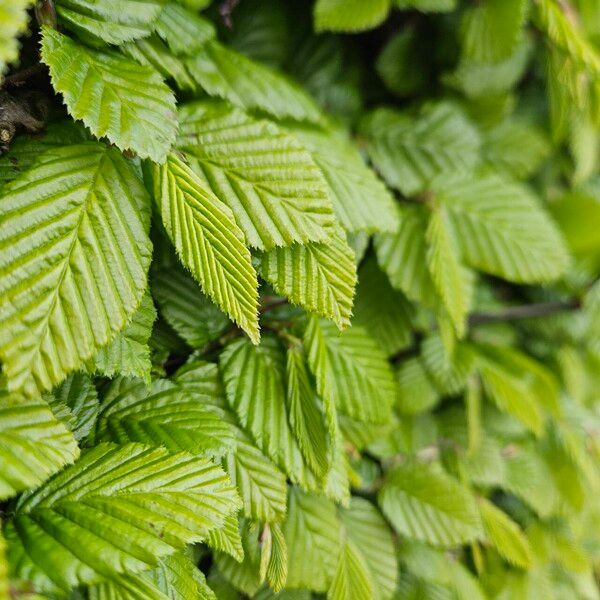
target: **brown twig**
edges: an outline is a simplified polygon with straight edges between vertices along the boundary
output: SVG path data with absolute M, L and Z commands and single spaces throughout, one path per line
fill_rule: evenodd
M 570 300 L 568 301 L 554 301 L 507 307 L 496 312 L 471 314 L 469 318 L 469 326 L 476 326 L 485 324 L 512 321 L 531 318 L 550 316 L 557 313 L 568 312 L 579 309 L 581 305 L 578 300 Z

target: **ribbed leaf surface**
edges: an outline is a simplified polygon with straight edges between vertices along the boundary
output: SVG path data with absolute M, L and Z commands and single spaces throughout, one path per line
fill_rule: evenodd
M 165 0 L 57 0 L 56 9 L 62 24 L 79 35 L 84 41 L 99 42 L 104 42 L 115 45 L 149 35 L 153 24 L 165 4 Z
M 53 390 L 53 394 L 57 402 L 61 403 L 68 408 L 70 415 L 70 423 L 69 427 L 77 440 L 81 440 L 88 435 L 95 423 L 99 408 L 98 395 L 93 382 L 87 374 L 81 372 L 77 372 L 72 374 L 59 386 Z
M 470 173 L 478 161 L 478 155 L 481 142 L 478 132 L 458 107 L 450 103 L 444 102 L 428 106 L 416 120 L 412 115 L 388 109 L 378 109 L 368 116 L 363 125 L 363 131 L 368 140 L 368 151 L 371 159 L 377 169 L 391 186 L 400 190 L 404 195 L 411 196 L 426 190 L 435 178 L 460 173 Z
M 329 191 L 335 214 L 347 232 L 366 231 L 370 233 L 393 231 L 397 228 L 398 220 L 393 197 L 379 178 L 365 163 L 356 146 L 343 136 L 330 131 L 324 131 L 302 127 L 294 127 L 289 129 L 309 151 L 323 174 L 329 186 Z
M 167 44 L 176 55 L 192 55 L 201 50 L 205 43 L 215 37 L 215 29 L 213 24 L 201 17 L 196 13 L 174 3 L 170 2 L 163 9 L 155 26 L 157 33 Z
M 231 208 L 250 245 L 265 251 L 277 246 L 287 246 L 294 242 L 323 241 L 333 233 L 334 216 L 327 194 L 327 186 L 316 164 L 298 141 L 273 123 L 255 119 L 225 103 L 208 101 L 187 105 L 180 111 L 181 131 L 177 144 L 188 156 L 193 167 L 219 199 Z
M 379 495 L 379 502 L 384 513 L 399 533 L 413 539 L 424 541 L 437 546 L 451 546 L 474 540 L 481 535 L 481 525 L 478 508 L 474 499 L 470 492 L 455 480 L 440 470 L 422 465 L 413 465 L 409 464 L 398 467 L 388 474 L 386 482 Z
M 31 0 L 9 0 L 4 2 L 0 6 L 0 81 L 7 64 L 14 62 L 17 58 L 19 48 L 17 40 L 18 36 L 26 29 L 28 19 L 27 10 L 34 2 Z
M 172 554 L 185 543 L 201 541 L 210 530 L 222 525 L 225 517 L 239 507 L 239 500 L 225 473 L 208 460 L 181 453 L 170 456 L 167 450 L 130 443 L 121 447 L 110 444 L 100 444 L 82 456 L 78 462 L 55 477 L 20 504 L 14 519 L 5 528 L 11 562 L 17 575 L 26 577 L 39 589 L 69 589 L 80 584 L 95 583 L 119 573 L 136 573 L 156 566 L 159 558 Z
M 333 31 L 352 32 L 372 29 L 385 20 L 390 9 L 391 0 L 370 0 L 366 2 L 362 0 L 317 0 L 314 10 L 315 31 Z
M 340 550 L 340 531 L 341 527 L 336 515 L 335 505 L 324 497 L 306 493 L 297 488 L 290 488 L 288 514 L 284 527 L 285 538 L 289 553 L 288 560 L 289 572 L 286 586 L 292 588 L 306 588 L 319 592 L 325 592 L 329 587 L 335 572 L 338 554 Z
M 106 137 L 122 150 L 132 150 L 142 157 L 163 163 L 175 139 L 176 131 L 176 112 L 174 95 L 153 68 L 141 65 L 115 53 L 92 51 L 76 43 L 55 30 L 44 27 L 42 41 L 42 61 L 48 65 L 54 89 L 63 95 L 69 112 L 74 119 L 82 120 L 97 138 Z
M 323 398 L 328 398 L 337 409 L 355 419 L 376 422 L 384 422 L 389 416 L 391 407 L 395 399 L 396 390 L 391 370 L 385 355 L 365 330 L 358 326 L 354 326 L 341 335 L 331 323 L 312 317 L 309 322 L 304 340 L 310 367 L 315 376 L 319 395 Z
M 147 233 L 149 222 L 149 206 L 147 194 L 131 166 L 117 151 L 95 142 L 60 148 L 43 154 L 34 166 L 4 188 L 0 203 L 2 214 L 0 226 L 0 354 L 10 389 L 20 389 L 32 394 L 51 388 L 113 338 L 125 325 L 139 305 L 146 287 L 151 246 Z
M 193 78 L 209 95 L 225 99 L 237 106 L 249 110 L 260 110 L 270 114 L 279 119 L 291 118 L 297 120 L 318 123 L 322 120 L 320 111 L 313 99 L 298 85 L 285 76 L 226 47 L 215 41 L 209 41 L 202 48 L 186 61 L 186 65 Z
M 239 529 L 239 517 L 235 514 L 231 514 L 226 519 L 223 527 L 211 531 L 207 538 L 206 543 L 210 548 L 219 552 L 227 554 L 239 563 L 244 559 L 244 550 Z
M 35 487 L 66 464 L 72 462 L 79 454 L 76 440 L 64 425 L 58 421 L 46 403 L 40 399 L 24 402 L 18 402 L 2 391 L 0 395 L 0 498 L 5 499 L 23 490 Z
M 323 243 L 295 244 L 289 247 L 276 249 L 263 254 L 261 274 L 274 288 L 279 294 L 287 296 L 292 303 L 299 305 L 309 311 L 332 320 L 341 331 L 350 325 L 356 281 L 356 265 L 354 253 L 347 243 L 343 230 L 338 229 L 332 238 Z
M 216 457 L 221 456 L 234 444 L 235 433 L 233 427 L 223 419 L 219 411 L 206 406 L 176 385 L 167 380 L 155 380 L 150 388 L 141 380 L 120 378 L 113 381 L 105 393 L 101 404 L 96 431 L 96 440 L 123 443 L 128 441 L 164 446 L 172 453 L 185 450 L 193 454 Z
M 251 263 L 250 253 L 244 243 L 243 233 L 236 224 L 232 212 L 210 190 L 204 181 L 197 176 L 185 163 L 174 155 L 170 155 L 165 165 L 152 167 L 154 194 L 164 225 L 184 265 L 189 269 L 204 291 L 211 298 L 257 343 L 259 338 L 257 310 L 257 277 Z
M 471 179 L 459 180 L 444 186 L 437 195 L 438 200 L 446 206 L 456 230 L 456 238 L 465 261 L 471 266 L 488 273 L 521 283 L 546 282 L 560 277 L 568 266 L 569 256 L 562 236 L 536 198 L 526 187 L 506 180 L 496 175 L 487 175 Z
M 335 574 L 327 595 L 328 600 L 371 600 L 374 596 L 374 584 L 366 565 L 364 558 L 353 541 L 345 539 L 343 543 L 342 547 L 339 553 Z

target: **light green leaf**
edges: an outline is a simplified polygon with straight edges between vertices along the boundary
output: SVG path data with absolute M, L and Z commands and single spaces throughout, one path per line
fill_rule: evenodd
M 357 148 L 344 134 L 334 131 L 325 131 L 312 128 L 296 126 L 288 128 L 307 149 L 322 172 L 329 186 L 329 195 L 333 204 L 334 212 L 345 230 L 349 232 L 364 231 L 371 233 L 393 231 L 397 230 L 398 220 L 393 197 L 373 171 L 365 163 Z
M 397 467 L 387 475 L 387 479 L 379 495 L 379 502 L 384 513 L 398 532 L 412 539 L 428 542 L 433 545 L 447 547 L 475 540 L 481 535 L 482 530 L 478 507 L 470 491 L 438 468 L 421 464 L 408 464 Z
M 444 184 L 436 196 L 438 201 L 448 209 L 463 259 L 473 268 L 520 283 L 532 283 L 550 281 L 561 276 L 568 266 L 569 256 L 561 235 L 534 195 L 524 186 L 491 174 Z
M 316 32 L 329 31 L 356 32 L 375 28 L 385 20 L 389 12 L 391 0 L 370 0 L 366 2 L 362 0 L 317 0 L 314 9 L 314 16 L 315 28 Z
M 414 316 L 414 308 L 402 293 L 392 288 L 387 277 L 378 267 L 376 261 L 372 258 L 368 258 L 361 266 L 355 304 L 353 323 L 365 328 L 371 336 L 388 356 L 393 355 L 410 344 L 412 336 L 412 320 Z
M 427 257 L 427 264 L 438 293 L 451 320 L 457 336 L 461 338 L 465 335 L 467 323 L 467 317 L 471 307 L 473 291 L 473 276 L 461 263 L 453 228 L 452 228 L 449 215 L 445 207 L 439 207 L 432 211 L 427 229 L 426 236 L 428 244 Z
M 397 370 L 398 392 L 397 407 L 400 413 L 407 415 L 418 414 L 432 409 L 440 401 L 440 394 L 430 377 L 424 366 L 423 361 L 420 357 L 412 357 L 401 363 Z
M 147 233 L 149 225 L 149 204 L 147 194 L 131 165 L 115 150 L 95 142 L 59 148 L 44 153 L 32 167 L 4 188 L 0 200 L 3 216 L 0 226 L 0 247 L 3 251 L 0 261 L 0 354 L 9 388 L 32 394 L 52 388 L 114 338 L 138 308 L 146 288 L 151 246 Z
M 223 527 L 210 531 L 206 541 L 207 546 L 216 551 L 227 554 L 239 563 L 244 559 L 244 550 L 239 528 L 239 520 L 237 514 L 231 514 L 225 519 L 225 523 Z
M 116 53 L 93 51 L 81 46 L 55 30 L 44 27 L 42 41 L 42 60 L 49 67 L 52 83 L 56 91 L 63 94 L 68 111 L 74 119 L 82 120 L 97 138 L 106 137 L 122 150 L 132 150 L 141 157 L 163 162 L 176 138 L 176 111 L 174 95 L 154 69 L 142 66 Z
M 93 382 L 89 376 L 82 372 L 74 372 L 63 383 L 53 390 L 55 400 L 68 408 L 70 420 L 69 428 L 77 440 L 81 440 L 87 436 L 95 424 L 99 408 L 98 395 Z
M 450 12 L 456 8 L 457 0 L 394 0 L 396 8 L 404 9 L 408 9 L 412 8 L 422 12 Z
M 354 543 L 350 540 L 345 540 L 339 553 L 335 575 L 327 593 L 328 600 L 349 600 L 353 599 L 362 600 L 369 600 L 374 597 L 374 585 L 369 573 L 363 557 Z
M 317 592 L 325 592 L 329 587 L 335 573 L 338 554 L 340 550 L 340 534 L 341 526 L 336 514 L 335 504 L 320 496 L 306 493 L 297 488 L 290 488 L 288 503 L 288 515 L 284 525 L 284 533 L 288 551 L 288 577 L 286 586 L 292 588 L 307 588 Z
M 257 343 L 259 339 L 257 308 L 257 277 L 251 263 L 250 254 L 244 243 L 243 233 L 236 224 L 230 209 L 217 198 L 200 178 L 180 159 L 171 154 L 163 166 L 151 166 L 155 198 L 165 227 L 183 264 L 189 269 L 204 291 L 211 298 Z
M 327 193 L 327 185 L 314 161 L 297 140 L 274 124 L 264 120 L 258 120 L 223 102 L 203 101 L 184 106 L 180 111 L 181 131 L 177 145 L 186 153 L 193 168 L 215 195 L 231 208 L 250 245 L 263 250 L 269 250 L 277 246 L 287 246 L 295 242 L 324 241 L 333 234 L 334 217 Z
M 344 330 L 350 324 L 356 281 L 356 266 L 354 253 L 347 243 L 343 230 L 339 227 L 333 237 L 323 243 L 295 244 L 286 248 L 278 248 L 264 254 L 262 258 L 262 275 L 274 288 L 277 293 L 287 296 L 292 303 L 299 305 L 309 311 L 332 320 L 340 330 Z
M 76 585 L 96 583 L 121 573 L 135 573 L 156 567 L 160 558 L 174 553 L 186 543 L 201 541 L 209 531 L 222 525 L 225 517 L 239 507 L 239 500 L 225 473 L 209 461 L 183 452 L 171 456 L 166 449 L 130 444 L 121 447 L 110 444 L 100 444 L 83 455 L 78 462 L 63 471 L 21 502 L 14 518 L 5 528 L 10 560 L 15 569 L 15 575 L 30 580 L 36 589 L 51 591 L 55 589 L 69 590 Z
M 355 550 L 363 560 L 373 584 L 373 597 L 382 600 L 386 600 L 392 597 L 398 582 L 398 564 L 395 545 L 390 528 L 378 510 L 369 502 L 363 498 L 353 497 L 348 508 L 341 512 L 342 521 L 345 526 L 348 539 L 354 543 Z
M 0 498 L 4 500 L 23 490 L 34 487 L 39 484 L 66 464 L 74 461 L 80 453 L 75 438 L 62 423 L 57 420 L 47 404 L 41 399 L 23 402 L 14 398 L 4 392 L 0 392 Z
M 106 346 L 100 349 L 93 359 L 93 370 L 108 377 L 119 375 L 142 378 L 149 382 L 151 369 L 150 350 L 148 343 L 156 316 L 156 311 L 150 295 L 147 291 L 138 309 L 134 314 L 130 323 Z
M 231 326 L 231 322 L 225 314 L 203 294 L 193 278 L 179 265 L 173 264 L 152 271 L 152 290 L 160 309 L 160 313 L 176 332 L 193 348 L 201 348 L 211 341 L 218 338 L 227 328 Z
M 9 592 L 8 565 L 6 559 L 5 553 L 6 545 L 2 533 L 1 526 L 2 524 L 0 520 L 0 600 L 10 600 Z
M 408 197 L 427 191 L 434 179 L 462 173 L 470 174 L 479 160 L 479 150 L 481 142 L 478 132 L 459 108 L 450 102 L 441 102 L 436 104 L 427 105 L 416 119 L 412 114 L 385 108 L 378 109 L 367 116 L 362 125 L 362 130 L 367 139 L 367 150 L 374 165 L 391 187 L 395 187 Z
M 210 95 L 225 99 L 237 106 L 249 110 L 259 109 L 280 119 L 290 118 L 300 121 L 308 121 L 314 123 L 321 123 L 323 117 L 314 100 L 305 92 L 303 88 L 282 74 L 250 59 L 215 41 L 209 41 L 197 52 L 185 61 L 189 72 L 198 84 Z
M 189 56 L 201 51 L 206 42 L 214 38 L 216 33 L 212 23 L 193 12 L 171 2 L 164 7 L 155 25 L 156 32 L 176 55 L 183 56 Z
M 88 587 L 88 594 L 89 600 L 183 600 L 188 598 L 196 600 L 216 600 L 214 593 L 207 585 L 203 574 L 184 553 L 176 553 L 161 560 L 159 564 L 155 569 L 138 574 L 126 573 L 115 577 L 110 581 Z
M 219 361 L 228 402 L 244 428 L 250 433 L 256 445 L 296 482 L 306 484 L 306 468 L 300 448 L 289 424 L 284 378 L 285 369 L 284 356 L 278 341 L 272 337 L 265 337 L 260 345 L 255 347 L 243 338 L 230 343 L 221 353 Z
M 484 528 L 487 536 L 502 556 L 509 562 L 519 567 L 526 569 L 531 566 L 533 559 L 533 552 L 528 540 L 520 528 L 508 515 L 486 499 L 480 498 L 478 502 Z
M 265 526 L 265 530 L 269 532 L 271 549 L 268 563 L 266 571 L 266 578 L 269 585 L 275 592 L 280 592 L 286 584 L 288 571 L 288 552 L 285 538 L 280 524 L 275 522 L 272 526 Z
M 286 396 L 289 415 L 289 422 L 305 460 L 319 477 L 323 477 L 329 469 L 329 465 L 331 454 L 329 447 L 333 442 L 329 439 L 327 427 L 324 421 L 324 416 L 318 405 L 318 399 L 309 375 L 306 358 L 302 348 L 292 347 L 287 351 L 287 391 Z
M 117 378 L 113 381 L 105 392 L 101 403 L 95 435 L 96 441 L 113 441 L 121 444 L 130 441 L 163 446 L 173 453 L 185 450 L 192 454 L 215 457 L 223 455 L 234 443 L 235 435 L 233 427 L 223 419 L 221 411 L 201 403 L 197 397 L 168 380 L 155 380 L 149 389 L 146 383 L 138 379 Z
M 304 341 L 310 367 L 315 377 L 319 396 L 328 401 L 341 412 L 355 419 L 373 422 L 384 422 L 389 418 L 391 407 L 395 400 L 396 388 L 391 369 L 385 355 L 365 330 L 356 325 L 340 335 L 331 323 L 311 317 L 306 330 Z
M 149 35 L 152 30 L 152 26 L 162 9 L 166 0 L 56 0 L 56 10 L 62 25 L 74 32 L 85 42 L 91 42 L 98 46 L 104 42 L 115 45 Z
M 393 234 L 380 234 L 375 236 L 374 245 L 378 263 L 381 268 L 387 275 L 392 287 L 403 292 L 410 299 L 430 307 L 436 305 L 438 300 L 435 285 L 428 269 L 423 266 L 427 264 L 427 253 L 426 232 L 428 220 L 428 212 L 425 207 L 409 204 L 400 204 L 398 208 L 400 224 L 398 231 Z
M 34 0 L 3 0 L 0 6 L 0 81 L 7 65 L 17 60 L 19 51 L 18 36 L 27 28 L 28 20 L 27 10 L 34 2 Z

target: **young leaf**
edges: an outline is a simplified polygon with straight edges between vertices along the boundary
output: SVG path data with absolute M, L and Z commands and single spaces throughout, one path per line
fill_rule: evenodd
M 223 527 L 211 531 L 208 535 L 206 543 L 210 548 L 219 552 L 227 554 L 239 563 L 243 560 L 245 554 L 239 528 L 239 517 L 235 514 L 230 514 L 225 520 Z
M 18 57 L 19 45 L 17 39 L 20 34 L 26 29 L 28 21 L 27 9 L 34 3 L 34 0 L 11 0 L 8 2 L 4 2 L 0 8 L 0 82 L 7 65 L 15 61 Z
M 333 233 L 334 218 L 327 194 L 327 186 L 318 168 L 310 156 L 296 140 L 273 123 L 255 119 L 224 102 L 204 101 L 184 106 L 180 113 L 181 131 L 177 144 L 187 155 L 193 168 L 219 198 L 231 208 L 250 245 L 263 250 L 269 250 L 278 246 L 287 246 L 295 242 L 324 241 Z
M 258 343 L 259 335 L 257 309 L 257 277 L 251 262 L 250 254 L 244 243 L 244 237 L 228 207 L 215 197 L 205 183 L 182 160 L 171 154 L 163 166 L 151 166 L 155 198 L 165 227 L 184 265 L 189 269 L 204 291 L 211 298 L 250 336 L 254 343 Z
M 478 509 L 474 498 L 468 489 L 440 470 L 423 465 L 407 464 L 396 468 L 388 474 L 386 482 L 379 495 L 379 503 L 384 513 L 398 532 L 412 539 L 428 542 L 433 545 L 446 547 L 474 540 L 481 535 L 481 523 Z
M 362 600 L 369 600 L 374 597 L 373 583 L 367 568 L 363 557 L 354 543 L 350 540 L 344 540 L 342 547 L 339 553 L 335 574 L 327 595 L 328 600 L 349 600 L 353 599 Z
M 159 558 L 175 553 L 186 543 L 201 541 L 209 531 L 222 525 L 225 517 L 239 507 L 239 499 L 224 472 L 209 461 L 183 453 L 169 455 L 166 449 L 130 444 L 121 447 L 111 444 L 100 444 L 83 455 L 78 462 L 63 471 L 21 502 L 14 518 L 5 528 L 10 562 L 16 567 L 16 577 L 25 576 L 40 590 L 66 590 L 82 584 L 95 583 L 122 573 L 137 573 L 157 566 Z
M 292 303 L 299 305 L 309 311 L 332 320 L 340 330 L 346 329 L 350 323 L 356 280 L 356 267 L 354 254 L 347 242 L 343 231 L 339 227 L 332 238 L 323 243 L 295 244 L 286 248 L 278 248 L 263 254 L 261 274 L 274 288 L 277 293 L 287 296 Z
M 0 265 L 0 353 L 9 388 L 30 394 L 49 389 L 61 382 L 70 371 L 77 369 L 101 347 L 107 344 L 126 324 L 139 306 L 146 288 L 151 246 L 147 232 L 149 225 L 149 204 L 147 194 L 131 165 L 115 150 L 98 143 L 90 143 L 59 148 L 42 154 L 34 166 L 3 188 L 2 204 L 3 216 L 0 226 L 0 248 L 4 249 Z
M 44 26 L 41 53 L 43 62 L 49 66 L 53 87 L 63 95 L 69 112 L 74 119 L 82 120 L 97 138 L 105 136 L 121 150 L 132 150 L 142 157 L 163 163 L 176 137 L 176 111 L 174 95 L 154 69 L 142 66 L 116 53 L 93 51 L 81 46 L 55 30 Z
M 353 32 L 371 29 L 376 27 L 385 20 L 390 9 L 391 0 L 371 0 L 367 2 L 360 0 L 317 0 L 314 9 L 315 30 L 319 32 L 324 31 L 332 31 Z
M 77 458 L 79 451 L 76 440 L 63 424 L 57 420 L 47 404 L 41 399 L 23 402 L 10 397 L 6 392 L 0 392 L 0 499 L 4 500 L 23 490 L 35 487 L 66 464 L 72 462 Z
M 271 546 L 270 555 L 266 571 L 266 578 L 269 585 L 275 592 L 280 592 L 286 584 L 288 571 L 288 551 L 283 531 L 279 523 L 275 523 L 271 526 L 268 526 L 271 539 Z
M 93 382 L 89 376 L 82 372 L 77 372 L 72 374 L 61 384 L 53 391 L 54 399 L 68 408 L 70 417 L 70 428 L 76 440 L 83 440 L 90 432 L 96 421 L 99 408 L 98 395 Z
M 162 10 L 165 0 L 97 0 L 93 2 L 86 0 L 56 0 L 56 10 L 62 24 L 74 32 L 85 42 L 90 42 L 96 45 L 100 45 L 104 42 L 109 44 L 118 45 L 124 42 L 147 36 L 151 33 L 153 24 Z
M 395 7 L 402 9 L 408 9 L 412 8 L 422 12 L 450 12 L 456 8 L 457 0 L 395 0 Z
M 190 10 L 169 1 L 162 10 L 155 25 L 156 32 L 176 55 L 182 56 L 191 55 L 200 51 L 207 42 L 215 37 L 215 28 L 211 23 Z

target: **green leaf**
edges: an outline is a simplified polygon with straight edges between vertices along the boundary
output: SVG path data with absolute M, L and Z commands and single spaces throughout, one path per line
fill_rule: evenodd
M 397 370 L 398 392 L 397 407 L 400 413 L 407 415 L 418 414 L 429 410 L 436 406 L 440 399 L 440 394 L 430 377 L 420 357 L 413 357 L 402 362 Z
M 329 193 L 335 213 L 344 229 L 349 232 L 366 231 L 370 233 L 396 231 L 398 224 L 393 197 L 373 171 L 365 163 L 356 146 L 341 133 L 297 126 L 288 128 L 311 154 L 315 162 L 322 172 L 329 186 Z
M 348 508 L 341 512 L 342 521 L 345 526 L 348 539 L 353 542 L 356 551 L 362 558 L 372 580 L 374 591 L 374 597 L 383 600 L 391 598 L 395 591 L 398 581 L 398 563 L 395 546 L 391 530 L 378 510 L 369 502 L 363 498 L 353 497 Z
M 368 258 L 361 266 L 355 304 L 353 323 L 365 328 L 370 335 L 389 357 L 409 345 L 412 338 L 412 322 L 414 315 L 414 308 L 402 293 L 392 288 L 387 277 L 378 267 L 376 261 L 372 258 Z
M 69 428 L 72 432 L 76 440 L 82 440 L 88 435 L 95 424 L 99 408 L 98 395 L 93 382 L 89 376 L 82 372 L 74 372 L 66 380 L 53 390 L 53 394 L 56 401 L 67 407 L 69 413 L 70 421 Z
M 64 425 L 56 419 L 48 405 L 40 399 L 23 402 L 13 398 L 5 392 L 0 392 L 0 498 L 4 500 L 23 490 L 34 487 L 59 470 L 66 464 L 74 461 L 79 453 L 76 440 Z
M 508 562 L 522 568 L 526 569 L 531 566 L 533 559 L 533 552 L 528 540 L 520 528 L 508 515 L 486 499 L 480 497 L 479 502 L 479 507 L 483 524 L 486 534 L 498 551 Z
M 231 323 L 227 316 L 203 294 L 194 280 L 180 265 L 172 264 L 152 271 L 152 290 L 160 309 L 161 314 L 176 332 L 193 348 L 201 348 L 224 333 Z
M 350 324 L 356 280 L 356 266 L 354 253 L 347 243 L 343 230 L 339 227 L 334 236 L 324 243 L 295 244 L 286 248 L 279 248 L 263 254 L 261 274 L 273 287 L 277 293 L 287 296 L 292 303 L 301 306 L 309 311 L 332 320 L 340 330 L 344 330 Z
M 329 31 L 355 32 L 375 28 L 385 20 L 389 12 L 391 0 L 371 0 L 367 2 L 360 0 L 317 0 L 314 9 L 315 30 L 318 32 Z
M 462 29 L 462 49 L 465 57 L 479 63 L 496 63 L 509 57 L 514 50 L 520 38 L 527 14 L 528 0 L 485 0 L 487 1 L 466 11 L 463 18 Z
M 217 198 L 200 178 L 181 160 L 171 154 L 163 166 L 151 166 L 155 199 L 165 227 L 183 264 L 189 269 L 204 291 L 211 298 L 257 343 L 259 339 L 257 308 L 257 277 L 251 263 L 250 254 L 244 243 L 243 233 L 236 224 L 231 210 Z
M 33 394 L 53 387 L 110 341 L 126 324 L 139 306 L 146 288 L 151 246 L 147 232 L 149 225 L 149 206 L 147 194 L 131 165 L 115 150 L 95 142 L 59 148 L 45 152 L 31 168 L 5 187 L 0 201 L 3 217 L 0 226 L 0 247 L 3 251 L 0 267 L 0 353 L 9 389 Z
M 439 469 L 421 464 L 407 464 L 397 467 L 388 474 L 385 484 L 379 494 L 379 503 L 384 513 L 398 532 L 412 539 L 423 541 L 433 545 L 446 547 L 460 544 L 474 540 L 480 536 L 482 531 L 478 508 L 470 491 Z
M 182 600 L 186 598 L 193 598 L 197 600 L 216 600 L 214 593 L 207 585 L 204 576 L 184 553 L 177 553 L 163 559 L 155 569 L 139 574 L 133 574 L 127 573 L 117 576 L 111 581 L 88 587 L 88 594 L 89 600 Z
M 88 0 L 56 0 L 56 10 L 62 24 L 74 32 L 85 42 L 91 42 L 96 45 L 105 42 L 109 44 L 118 45 L 124 42 L 147 36 L 151 33 L 153 24 L 161 11 L 165 0 L 96 0 L 92 2 Z
M 340 335 L 331 323 L 311 317 L 306 330 L 304 341 L 310 367 L 315 377 L 319 396 L 328 401 L 341 412 L 355 419 L 373 422 L 385 422 L 389 417 L 391 407 L 395 399 L 396 388 L 391 370 L 385 355 L 366 331 L 356 325 Z
M 301 451 L 289 423 L 284 379 L 285 367 L 283 351 L 277 340 L 272 337 L 265 337 L 260 345 L 255 347 L 243 338 L 230 343 L 221 353 L 219 361 L 228 402 L 244 428 L 250 433 L 256 445 L 295 481 L 306 484 L 306 468 Z
M 8 567 L 5 554 L 6 545 L 2 533 L 1 526 L 2 524 L 0 520 L 0 600 L 10 600 L 9 592 Z
M 394 0 L 396 8 L 407 9 L 413 8 L 422 12 L 451 12 L 456 8 L 457 0 Z
M 269 559 L 266 571 L 266 578 L 269 585 L 275 592 L 280 592 L 286 584 L 288 571 L 288 551 L 283 531 L 280 524 L 276 523 L 271 526 L 266 526 L 265 528 L 271 540 L 270 545 Z
M 56 91 L 63 95 L 68 111 L 74 119 L 82 120 L 97 138 L 106 137 L 122 150 L 132 150 L 141 157 L 163 162 L 176 138 L 176 111 L 174 95 L 156 71 L 150 67 L 140 65 L 116 53 L 93 51 L 81 46 L 55 30 L 44 26 L 41 53 L 43 62 L 49 67 L 52 83 Z
M 72 466 L 66 469 L 21 502 L 14 518 L 5 528 L 10 560 L 15 567 L 15 574 L 31 581 L 36 589 L 51 591 L 55 589 L 69 590 L 73 586 L 96 583 L 121 573 L 134 573 L 156 567 L 160 558 L 174 553 L 186 543 L 200 541 L 213 529 L 222 525 L 225 517 L 239 507 L 239 499 L 224 472 L 207 460 L 184 453 L 169 455 L 166 449 L 130 444 L 121 447 L 110 444 L 101 444 L 86 453 Z
M 147 291 L 138 309 L 134 314 L 130 323 L 106 346 L 100 349 L 93 359 L 93 370 L 108 377 L 119 375 L 142 378 L 149 382 L 151 369 L 150 350 L 148 343 L 156 316 L 156 311 L 150 295 Z
M 427 257 L 427 264 L 438 293 L 451 320 L 458 337 L 462 338 L 466 333 L 467 317 L 471 307 L 473 291 L 473 278 L 471 273 L 462 266 L 458 250 L 458 246 L 450 220 L 449 214 L 444 206 L 433 210 L 430 217 L 426 235 L 428 244 Z
M 249 110 L 257 109 L 280 119 L 288 118 L 315 123 L 321 123 L 323 117 L 314 100 L 297 84 L 282 74 L 250 59 L 214 41 L 209 41 L 196 53 L 185 61 L 189 72 L 198 84 L 210 95 L 225 99 L 237 106 Z
M 225 519 L 225 523 L 223 527 L 211 531 L 207 538 L 206 543 L 210 548 L 219 552 L 227 554 L 239 563 L 243 560 L 245 554 L 239 528 L 239 520 L 237 514 L 231 514 Z
M 353 599 L 364 600 L 369 600 L 374 597 L 373 583 L 362 556 L 355 544 L 350 540 L 345 540 L 339 553 L 335 574 L 327 595 L 328 600 L 349 600 Z
M 289 422 L 305 460 L 319 477 L 323 477 L 329 469 L 329 458 L 330 452 L 328 446 L 332 443 L 328 438 L 328 433 L 323 414 L 319 407 L 316 392 L 310 378 L 305 355 L 301 347 L 291 347 L 287 353 L 287 392 L 286 397 L 289 414 Z
M 473 268 L 520 283 L 531 283 L 551 281 L 561 276 L 568 266 L 569 256 L 561 235 L 534 195 L 525 187 L 495 175 L 491 174 L 445 184 L 436 196 L 438 201 L 447 208 L 463 258 Z
M 216 33 L 213 24 L 191 11 L 173 3 L 168 3 L 163 9 L 155 26 L 156 31 L 174 53 L 180 56 L 189 56 L 201 51 L 206 42 L 214 38 Z
M 458 107 L 450 102 L 441 102 L 426 106 L 417 118 L 407 113 L 385 108 L 378 109 L 367 116 L 362 125 L 362 130 L 367 139 L 367 150 L 373 163 L 389 185 L 396 188 L 408 197 L 427 191 L 434 179 L 462 173 L 468 174 L 472 172 L 479 159 L 479 150 L 481 142 L 478 132 Z
M 177 144 L 187 155 L 193 168 L 215 195 L 231 208 L 250 245 L 263 250 L 269 250 L 277 246 L 287 246 L 295 242 L 324 241 L 333 233 L 334 218 L 327 194 L 327 186 L 318 168 L 300 143 L 273 123 L 256 119 L 223 102 L 203 101 L 184 106 L 180 111 L 181 131 Z
M 150 388 L 141 380 L 120 378 L 111 382 L 103 397 L 97 424 L 95 437 L 96 441 L 113 441 L 121 444 L 130 441 L 163 446 L 173 453 L 183 451 L 204 456 L 219 457 L 228 451 L 235 441 L 235 435 L 233 427 L 225 421 L 219 410 L 201 403 L 197 397 L 171 382 L 167 380 L 155 380 Z
M 16 61 L 19 53 L 19 45 L 17 39 L 20 34 L 27 29 L 28 17 L 27 10 L 34 2 L 34 0 L 9 0 L 4 2 L 0 6 L 0 79 L 8 64 Z
M 336 515 L 335 505 L 330 501 L 320 496 L 306 493 L 297 488 L 290 488 L 288 502 L 288 515 L 284 525 L 284 533 L 288 551 L 288 570 L 287 588 L 307 588 L 317 592 L 325 592 L 329 587 L 335 573 L 338 554 L 340 550 L 340 523 Z

